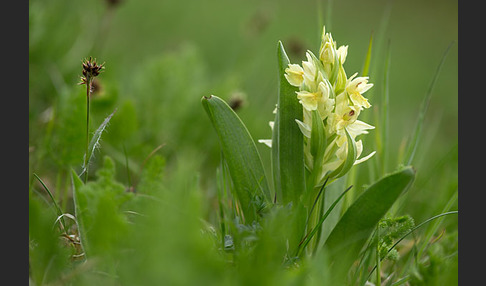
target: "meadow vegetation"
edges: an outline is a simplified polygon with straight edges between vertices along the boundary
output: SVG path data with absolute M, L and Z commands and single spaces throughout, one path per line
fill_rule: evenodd
M 411 5 L 396 1 L 243 1 L 230 4 L 220 0 L 185 3 L 174 1 L 111 1 L 89 0 L 82 2 L 31 0 L 29 4 L 29 282 L 33 285 L 458 285 L 458 254 L 457 1 L 414 1 Z M 321 65 L 322 77 L 314 72 L 314 87 L 290 76 L 300 73 L 299 64 L 306 73 L 312 65 Z M 325 50 L 326 32 L 331 32 L 338 45 Z M 362 129 L 349 129 L 359 114 Z M 331 119 L 335 110 L 345 110 L 345 117 Z M 351 82 L 365 99 L 352 96 Z M 326 67 L 329 50 L 338 56 Z M 340 107 L 348 90 L 349 100 Z

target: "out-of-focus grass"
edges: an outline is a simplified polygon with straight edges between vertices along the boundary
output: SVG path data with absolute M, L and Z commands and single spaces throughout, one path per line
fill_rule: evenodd
M 32 176 L 36 172 L 48 186 L 65 212 L 72 211 L 69 168 L 80 169 L 84 148 L 85 101 L 83 88 L 76 85 L 81 74 L 81 60 L 90 55 L 106 63 L 106 69 L 98 78 L 101 89 L 96 92 L 91 104 L 92 132 L 114 108 L 119 108 L 102 138 L 102 147 L 95 155 L 92 176 L 101 167 L 103 155 L 109 155 L 116 163 L 117 179 L 128 187 L 125 161 L 129 162 L 128 170 L 134 183 L 142 176 L 144 159 L 158 146 L 165 144 L 157 153 L 166 158 L 165 179 L 172 180 L 174 188 L 186 188 L 174 182 L 186 180 L 177 169 L 184 168 L 193 175 L 198 174 L 202 206 L 199 214 L 216 226 L 215 170 L 220 161 L 220 151 L 216 136 L 200 104 L 202 95 L 215 94 L 228 101 L 237 94 L 242 94 L 246 104 L 237 111 L 255 139 L 271 137 L 269 125 L 277 97 L 277 58 L 274 46 L 281 39 L 292 63 L 301 63 L 307 49 L 317 50 L 321 31 L 319 16 L 338 41 L 338 45 L 349 45 L 349 54 L 345 66 L 350 73 L 362 71 L 371 32 L 374 36 L 370 81 L 376 85 L 366 94 L 373 106 L 366 115 L 372 125 L 379 125 L 375 115 L 380 112 L 386 53 L 386 42 L 390 41 L 388 149 L 387 173 L 395 168 L 408 138 L 412 133 L 420 106 L 443 52 L 451 42 L 455 41 L 438 78 L 423 125 L 423 135 L 413 163 L 418 173 L 414 185 L 403 198 L 397 212 L 409 214 L 419 222 L 439 213 L 457 190 L 458 143 L 457 120 L 457 1 L 385 1 L 332 1 L 331 21 L 327 17 L 328 1 L 306 1 L 253 1 L 229 2 L 221 0 L 183 2 L 179 1 L 125 0 L 114 6 L 107 6 L 108 1 L 92 0 L 77 2 L 30 0 L 29 8 L 29 167 L 36 196 L 43 193 Z M 377 157 L 354 168 L 358 185 L 353 188 L 358 194 L 365 184 L 371 184 L 369 172 Z M 42 235 L 41 226 L 53 217 L 42 216 L 39 220 L 31 220 L 33 235 Z M 458 226 L 455 217 L 443 221 L 448 233 L 453 233 Z M 263 162 L 270 162 L 270 152 L 264 145 L 258 145 Z M 156 236 L 144 241 L 148 244 L 164 237 L 163 230 L 158 229 Z M 390 8 L 390 13 L 387 26 L 380 30 L 383 15 Z M 366 140 L 364 154 L 371 150 L 373 134 Z M 34 255 L 32 267 L 44 259 Z M 32 203 L 33 212 L 46 205 Z M 35 272 L 34 279 L 42 279 L 43 275 Z M 161 252 L 171 248 L 160 245 Z M 168 216 L 169 212 L 157 214 Z

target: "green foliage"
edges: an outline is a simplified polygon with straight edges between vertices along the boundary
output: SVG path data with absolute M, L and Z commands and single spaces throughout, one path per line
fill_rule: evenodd
M 125 215 L 122 211 L 122 205 L 131 198 L 132 194 L 125 191 L 125 187 L 121 184 L 115 181 L 115 166 L 113 161 L 110 157 L 105 157 L 103 167 L 96 172 L 97 181 L 82 184 L 78 176 L 74 172 L 72 177 L 74 189 L 76 217 L 85 256 L 101 257 L 105 258 L 110 257 L 121 241 L 126 234 L 128 221 Z
M 413 181 L 415 176 L 415 171 L 410 167 L 406 167 L 384 177 L 369 187 L 347 210 L 332 231 L 325 243 L 323 252 L 329 256 L 329 261 L 333 262 L 332 279 L 338 284 L 343 282 L 349 269 L 372 232 L 379 221 L 402 193 L 408 189 Z
M 427 250 L 426 256 L 413 267 L 411 274 L 410 284 L 419 286 L 432 285 L 430 286 L 449 285 L 458 285 L 458 275 L 457 271 L 458 263 L 458 240 L 457 231 L 445 235 L 441 234 L 440 240 L 433 243 Z
M 414 227 L 414 220 L 408 215 L 397 217 L 391 218 L 387 218 L 380 220 L 378 227 L 379 232 L 378 237 L 379 237 L 378 248 L 380 260 L 387 258 L 395 261 L 399 259 L 399 254 L 397 250 L 393 248 L 389 253 L 389 250 L 393 245 L 395 241 L 401 238 Z
M 74 89 L 67 90 L 63 92 L 58 100 L 57 108 L 54 106 L 55 124 L 50 146 L 48 148 L 50 154 L 58 164 L 59 167 L 74 166 L 80 165 L 83 161 L 83 155 L 85 150 L 86 114 L 86 92 L 81 88 L 77 86 L 78 90 Z M 66 149 L 64 146 L 70 146 Z
M 54 209 L 47 206 L 31 194 L 29 197 L 29 275 L 35 285 L 39 285 L 52 282 L 58 279 L 62 273 L 67 271 L 70 267 L 69 257 L 71 251 L 62 244 L 61 235 L 55 223 L 57 215 Z

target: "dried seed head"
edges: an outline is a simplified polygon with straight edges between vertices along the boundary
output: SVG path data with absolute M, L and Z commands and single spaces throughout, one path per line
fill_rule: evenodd
M 102 64 L 97 64 L 95 58 L 93 61 L 92 57 L 88 57 L 90 58 L 85 59 L 82 64 L 83 68 L 82 72 L 83 76 L 81 78 L 81 82 L 78 84 L 91 84 L 93 79 L 100 74 L 100 73 L 104 68 L 104 63 Z

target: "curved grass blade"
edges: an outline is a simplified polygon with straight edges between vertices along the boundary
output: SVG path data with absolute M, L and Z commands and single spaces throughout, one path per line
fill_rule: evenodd
M 441 223 L 443 219 L 441 219 L 436 221 L 431 225 L 429 227 L 426 231 L 423 236 L 422 244 L 418 249 L 417 253 L 417 257 L 421 257 L 427 246 L 429 241 L 431 240 L 434 235 L 438 230 Z M 452 195 L 447 203 L 444 207 L 441 212 L 446 213 L 452 208 L 453 204 L 457 201 L 458 195 L 457 189 Z
M 384 177 L 369 187 L 348 209 L 334 228 L 324 245 L 324 252 L 333 263 L 331 272 L 334 285 L 342 285 L 353 262 L 357 259 L 361 249 L 375 228 L 380 219 L 382 218 L 402 193 L 410 187 L 415 177 L 415 172 L 411 165 Z
M 408 144 L 407 155 L 405 156 L 407 165 L 411 164 L 413 160 L 418 144 L 421 138 L 423 124 L 426 112 L 429 104 L 433 89 L 437 80 L 448 53 L 450 50 L 454 42 L 451 42 L 445 51 L 437 68 L 420 108 L 419 115 L 417 122 L 414 129 L 413 135 L 410 142 Z
M 98 147 L 99 149 L 99 144 L 101 137 L 102 133 L 103 133 L 112 117 L 115 113 L 117 110 L 116 108 L 108 117 L 107 116 L 101 125 L 100 125 L 94 134 L 89 144 L 88 149 L 88 154 L 85 154 L 85 159 L 87 155 L 88 157 L 87 163 L 83 163 L 82 170 L 82 172 L 78 175 L 81 176 L 86 172 L 87 166 L 89 166 L 89 164 L 92 158 L 93 158 L 94 152 Z M 84 159 L 83 162 L 87 162 Z
M 289 84 L 285 77 L 285 70 L 290 62 L 281 41 L 279 41 L 277 50 L 278 60 L 278 94 L 277 113 L 275 119 L 274 132 L 272 140 L 272 148 L 276 147 L 272 154 L 273 170 L 277 200 L 281 200 L 285 204 L 292 202 L 297 202 L 300 196 L 305 190 L 304 144 L 303 135 L 294 119 L 302 120 L 303 114 L 302 106 L 298 101 L 296 94 L 297 88 Z
M 34 177 L 39 181 L 46 191 L 51 199 L 56 209 L 58 217 L 62 218 L 61 219 L 62 230 L 65 232 L 66 231 L 65 222 L 62 216 L 63 214 L 63 213 L 61 209 L 55 200 L 52 194 L 49 189 L 36 173 L 33 173 Z
M 231 107 L 219 97 L 213 95 L 201 99 L 202 104 L 210 119 L 217 133 L 228 168 L 235 187 L 236 195 L 241 204 L 244 217 L 246 223 L 250 223 L 257 219 L 257 213 L 263 207 L 265 203 L 271 201 L 270 193 L 262 162 L 254 141 L 249 132 L 244 124 Z

